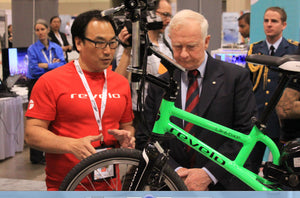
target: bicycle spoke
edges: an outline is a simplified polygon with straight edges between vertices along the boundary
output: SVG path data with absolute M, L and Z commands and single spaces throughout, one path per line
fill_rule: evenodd
M 108 151 L 104 151 L 93 155 L 81 162 L 73 168 L 62 183 L 60 190 L 90 190 L 103 191 L 108 190 L 119 191 L 121 190 L 125 191 L 129 190 L 137 168 L 139 163 L 141 152 L 137 150 L 127 149 L 113 149 Z M 156 167 L 153 173 L 160 172 L 162 177 L 162 182 L 157 186 L 157 182 L 150 182 L 153 184 L 149 184 L 145 180 L 140 186 L 142 190 L 176 190 L 180 189 L 187 190 L 183 182 L 170 166 L 166 169 L 162 170 L 158 167 Z M 156 177 L 150 180 L 156 181 Z

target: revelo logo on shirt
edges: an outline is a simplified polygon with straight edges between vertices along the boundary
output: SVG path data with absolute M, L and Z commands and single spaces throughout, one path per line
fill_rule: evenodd
M 86 99 L 90 98 L 88 96 L 88 94 L 78 94 L 74 93 L 70 95 L 70 98 L 73 99 L 79 98 L 80 99 Z M 116 93 L 108 93 L 107 96 L 109 98 L 115 98 L 113 99 L 121 98 L 120 94 Z M 100 98 L 100 99 L 102 98 L 102 94 L 93 94 L 93 96 L 96 100 L 96 98 Z

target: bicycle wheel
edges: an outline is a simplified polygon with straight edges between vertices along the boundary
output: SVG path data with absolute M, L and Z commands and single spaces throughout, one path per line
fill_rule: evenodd
M 141 155 L 141 151 L 133 149 L 111 149 L 97 153 L 83 160 L 72 169 L 67 175 L 60 186 L 60 190 L 72 191 L 77 190 L 84 190 L 91 191 L 95 190 L 100 191 L 120 191 L 118 190 L 126 191 L 130 190 L 130 185 L 136 169 L 139 163 L 139 159 Z M 166 165 L 161 173 L 158 167 L 155 166 L 147 182 L 143 187 L 144 190 L 159 191 L 159 190 L 186 191 L 187 189 L 183 181 L 170 166 Z M 162 182 L 157 183 L 160 178 Z

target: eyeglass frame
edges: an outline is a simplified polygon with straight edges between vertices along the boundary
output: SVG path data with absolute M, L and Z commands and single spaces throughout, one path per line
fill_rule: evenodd
M 172 14 L 168 13 L 169 12 L 165 12 L 155 11 L 164 17 L 168 18 L 172 18 Z
M 116 49 L 118 47 L 119 41 L 118 42 L 117 38 L 112 38 L 117 40 L 113 41 L 95 41 L 90 39 L 86 37 L 84 37 L 83 40 L 86 40 L 91 42 L 94 43 L 95 47 L 95 48 L 100 49 L 105 49 L 107 46 L 108 45 L 110 49 Z M 104 44 L 105 42 L 105 46 L 101 48 L 102 47 L 97 47 L 97 44 Z M 118 43 L 117 44 L 115 48 L 110 47 L 112 46 L 110 45 L 114 43 Z

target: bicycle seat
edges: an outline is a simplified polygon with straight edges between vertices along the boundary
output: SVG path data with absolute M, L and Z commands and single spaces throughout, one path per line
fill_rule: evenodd
M 287 71 L 296 72 L 300 72 L 300 55 L 285 55 L 281 57 L 272 56 L 268 55 L 264 55 L 252 54 L 253 55 L 249 55 L 246 57 L 246 61 L 249 62 L 256 64 L 261 64 L 270 66 L 277 67 L 283 70 Z

